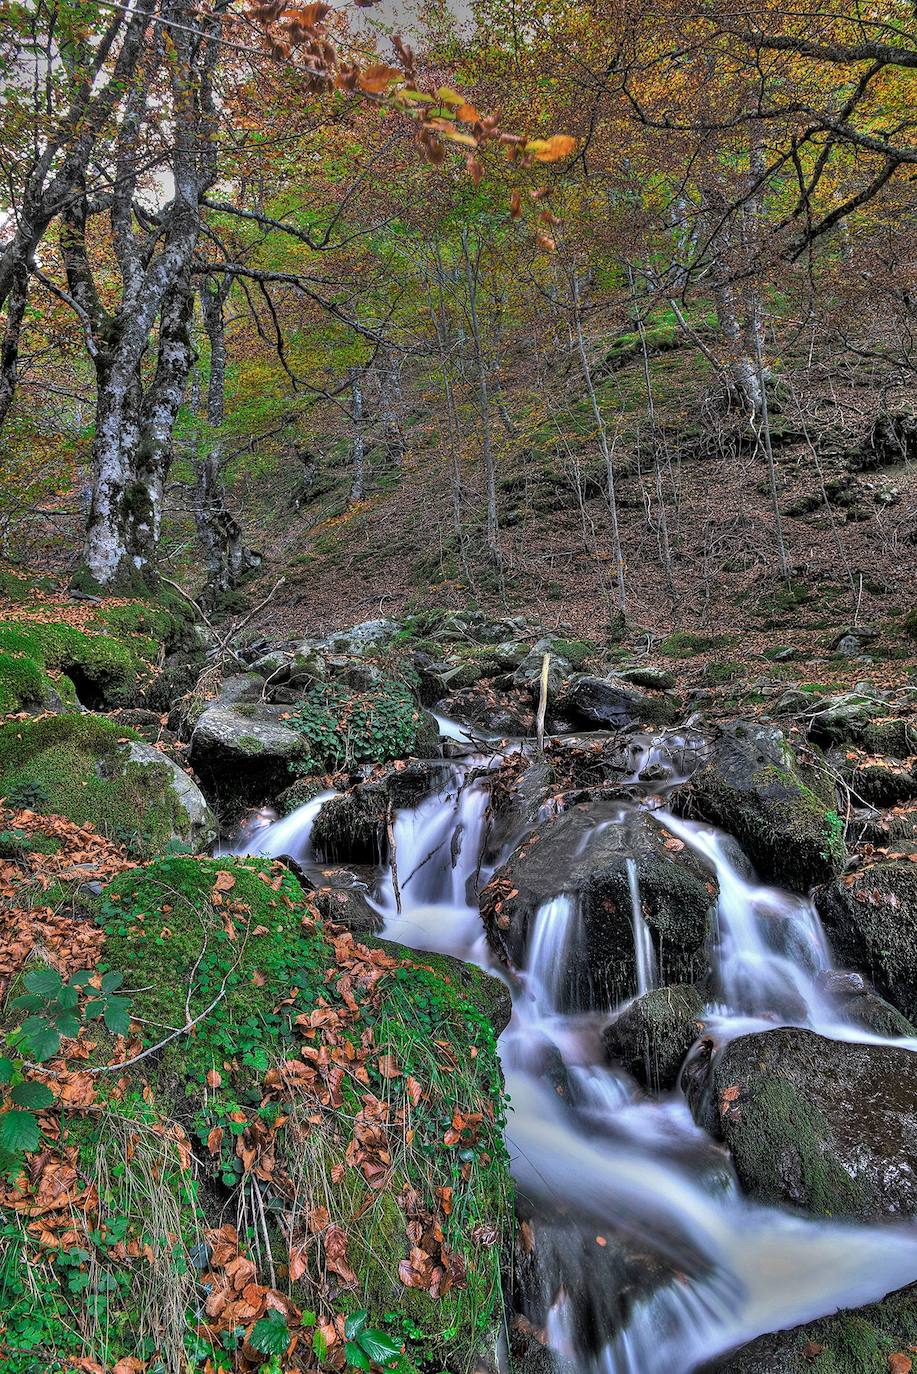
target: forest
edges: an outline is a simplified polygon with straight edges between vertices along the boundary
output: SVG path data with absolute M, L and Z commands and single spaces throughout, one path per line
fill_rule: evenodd
M 655 0 L 2 0 L 0 52 L 0 1372 L 35 1374 L 906 1374 L 917 1366 L 917 23 L 904 0 Z

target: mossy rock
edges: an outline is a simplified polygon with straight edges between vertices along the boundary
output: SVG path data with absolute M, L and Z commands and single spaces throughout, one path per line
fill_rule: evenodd
M 847 857 L 832 785 L 814 768 L 802 768 L 781 730 L 755 722 L 738 722 L 721 726 L 713 738 L 707 760 L 675 798 L 676 810 L 726 829 L 735 836 L 763 877 L 803 893 L 815 884 L 829 880 L 841 870 Z
M 263 859 L 193 859 L 175 856 L 122 875 L 104 890 L 98 913 L 106 931 L 105 966 L 125 972 L 149 1044 L 190 1016 L 197 1018 L 193 1035 L 179 1037 L 143 1062 L 161 1107 L 196 1138 L 214 1190 L 244 1193 L 248 1180 L 236 1149 L 238 1137 L 261 1121 L 276 1125 L 272 1148 L 277 1184 L 269 1184 L 266 1221 L 277 1260 L 284 1264 L 289 1244 L 275 1218 L 302 1217 L 320 1203 L 347 1233 L 346 1257 L 357 1279 L 326 1288 L 324 1301 L 338 1312 L 368 1308 L 372 1325 L 387 1328 L 392 1311 L 413 1330 L 414 1356 L 440 1368 L 465 1369 L 489 1341 L 502 1308 L 501 1259 L 512 1200 L 502 1129 L 502 1084 L 493 1025 L 481 1009 L 491 1000 L 479 991 L 488 976 L 437 956 L 418 955 L 374 940 L 364 945 L 323 925 L 291 872 Z M 446 1188 L 451 1208 L 439 1218 L 457 1284 L 436 1300 L 421 1288 L 405 1287 L 398 1272 L 410 1255 L 409 1221 L 419 1208 L 435 1212 Z M 363 1066 L 360 1074 L 332 1075 L 333 1092 L 317 1095 L 293 1084 L 280 1096 L 278 1071 L 320 1047 L 341 1047 L 340 1062 Z M 387 1104 L 373 1120 L 389 1153 L 383 1178 L 371 1187 L 348 1143 L 367 1101 Z M 322 1300 L 313 1283 L 281 1281 L 297 1304 L 314 1309 Z M 474 1137 L 449 1142 L 455 1115 L 474 1114 Z M 212 1153 L 213 1130 L 223 1132 Z M 329 1016 L 337 1028 L 324 1032 Z
M 121 724 L 93 714 L 70 712 L 0 725 L 0 794 L 12 805 L 64 816 L 80 824 L 92 823 L 98 831 L 141 856 L 151 855 L 175 840 L 206 846 L 215 836 L 212 818 L 198 789 L 174 762 L 145 743 L 138 733 Z
M 869 865 L 815 892 L 816 906 L 838 960 L 843 965 L 860 969 L 870 977 L 879 992 L 912 1021 L 917 1020 L 917 865 L 903 860 Z
M 618 803 L 601 801 L 578 806 L 544 822 L 520 843 L 481 893 L 481 909 L 488 941 L 496 956 L 508 966 L 524 967 L 540 912 L 555 899 L 568 898 L 570 923 L 578 935 L 559 944 L 556 957 L 562 972 L 558 980 L 565 1010 L 605 1009 L 637 994 L 637 972 L 632 920 L 631 879 L 636 878 L 641 908 L 663 983 L 697 982 L 707 971 L 706 947 L 715 916 L 717 889 L 715 878 L 687 849 L 667 849 L 665 828 L 644 812 L 631 812 L 622 824 Z
M 92 709 L 102 709 L 130 704 L 137 694 L 140 684 L 152 678 L 150 663 L 156 652 L 155 640 L 133 635 L 128 642 L 103 634 L 88 633 L 64 624 L 50 624 L 18 619 L 0 622 L 0 654 L 7 660 L 30 663 L 43 675 L 55 670 L 66 676 L 83 705 Z M 72 691 L 64 693 L 72 699 Z
M 603 1033 L 603 1046 L 609 1059 L 622 1065 L 638 1082 L 656 1092 L 673 1088 L 686 1055 L 703 1028 L 701 1018 L 705 1000 L 693 985 L 677 985 L 653 989 L 631 1003 Z
M 917 1207 L 917 1057 L 904 1048 L 832 1041 L 805 1029 L 785 1028 L 737 1037 L 713 1055 L 694 1056 L 682 1076 L 689 1103 L 699 1123 L 718 1133 L 730 1150 L 742 1189 L 758 1202 L 795 1207 L 814 1215 L 868 1219 L 912 1215 Z

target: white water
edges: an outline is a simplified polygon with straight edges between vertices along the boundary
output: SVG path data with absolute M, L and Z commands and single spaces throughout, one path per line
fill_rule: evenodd
M 623 1073 L 602 1061 L 596 1017 L 561 1014 L 564 976 L 577 947 L 578 909 L 558 876 L 558 895 L 537 911 L 514 996 L 514 1016 L 500 1043 L 511 1107 L 507 1139 L 517 1186 L 535 1206 L 535 1253 L 538 1257 L 539 1218 L 567 1217 L 570 1230 L 570 1273 L 563 1255 L 550 1276 L 554 1299 L 541 1318 L 549 1344 L 588 1374 L 687 1374 L 704 1360 L 762 1333 L 876 1299 L 917 1277 L 917 1230 L 815 1222 L 742 1198 L 723 1152 L 696 1126 L 680 1096 L 648 1100 Z M 729 843 L 719 832 L 660 813 L 660 820 L 715 870 L 720 886 L 717 936 L 711 954 L 720 992 L 708 1024 L 724 1035 L 777 1024 L 805 1024 L 840 1038 L 874 1039 L 846 1025 L 818 991 L 816 976 L 831 960 L 811 903 L 742 876 Z M 377 900 L 391 938 L 420 949 L 441 950 L 489 966 L 475 894 L 491 875 L 480 869 L 489 796 L 481 783 L 466 783 L 458 766 L 439 793 L 398 814 L 394 827 L 401 910 L 390 873 L 381 875 Z M 631 1307 L 623 1327 L 610 1328 L 604 1345 L 587 1357 L 579 1347 L 588 1307 L 606 1300 L 601 1269 L 585 1274 L 573 1262 L 584 1233 L 628 1237 L 675 1269 L 680 1277 L 649 1290 Z M 309 831 L 320 804 L 318 799 L 255 837 L 257 852 L 309 854 Z M 640 909 L 636 864 L 628 864 L 639 992 L 654 985 L 656 955 Z M 558 1097 L 549 1071 L 562 1063 L 569 1091 Z
M 649 929 L 643 916 L 639 888 L 639 881 L 636 860 L 630 856 L 626 861 L 626 866 L 631 904 L 637 988 L 638 997 L 656 986 L 656 958 Z

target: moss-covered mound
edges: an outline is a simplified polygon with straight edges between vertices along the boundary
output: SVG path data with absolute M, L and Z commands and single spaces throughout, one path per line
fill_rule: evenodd
M 412 1361 L 464 1371 L 490 1338 L 501 1302 L 500 1262 L 509 1183 L 501 1132 L 503 1095 L 492 1024 L 469 999 L 479 989 L 448 980 L 448 968 L 400 957 L 321 924 L 289 871 L 261 860 L 198 860 L 175 856 L 119 876 L 101 896 L 105 967 L 123 973 L 145 1047 L 159 1046 L 131 1072 L 146 1081 L 169 1138 L 188 1132 L 199 1165 L 205 1218 L 189 1217 L 208 1240 L 184 1319 L 193 1327 L 193 1306 L 204 1305 L 204 1345 L 223 1348 L 223 1368 L 235 1368 L 235 1348 L 249 1351 L 270 1306 L 283 1313 L 284 1330 L 298 1341 L 288 1369 L 309 1364 L 315 1317 L 325 1340 L 339 1340 L 344 1315 L 366 1310 L 368 1326 L 388 1334 Z M 229 1240 L 216 1234 L 228 1222 L 235 1229 Z M 114 1343 L 111 1359 L 133 1347 Z
M 63 714 L 10 722 L 0 727 L 0 793 L 11 806 L 64 816 L 78 823 L 92 823 L 102 835 L 124 844 L 136 855 L 151 855 L 175 839 L 194 844 L 205 844 L 213 837 L 212 822 L 197 788 L 170 759 L 153 751 L 136 732 L 103 717 L 87 713 L 68 712 Z
M 0 704 L 7 711 L 40 704 L 47 698 L 48 673 L 58 673 L 64 680 L 56 688 L 63 700 L 74 700 L 74 693 L 83 705 L 96 709 L 126 704 L 136 695 L 140 683 L 151 676 L 149 662 L 155 655 L 157 647 L 155 640 L 136 635 L 123 639 L 100 633 L 91 633 L 66 625 L 16 619 L 0 623 Z

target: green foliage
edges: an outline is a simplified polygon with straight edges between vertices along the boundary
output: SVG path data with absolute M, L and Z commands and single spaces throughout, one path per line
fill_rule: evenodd
M 292 766 L 299 773 L 331 771 L 362 762 L 383 762 L 409 755 L 416 742 L 421 713 L 408 688 L 402 682 L 390 681 L 360 692 L 337 682 L 321 683 L 313 687 L 300 707 L 292 714 L 288 724 L 307 741 L 307 753 Z
M 112 1034 L 125 1034 L 129 1029 L 128 998 L 115 996 L 122 980 L 120 973 L 106 975 L 90 1000 L 80 1001 L 81 995 L 90 986 L 93 975 L 89 970 L 78 972 L 65 982 L 55 968 L 31 968 L 23 977 L 24 993 L 11 1001 L 11 1009 L 29 1013 L 23 1023 L 6 1038 L 12 1057 L 0 1058 L 0 1083 L 11 1085 L 8 1096 L 11 1106 L 0 1115 L 0 1168 L 14 1175 L 22 1167 L 22 1154 L 37 1150 L 41 1136 L 36 1112 L 49 1108 L 56 1099 L 46 1084 L 22 1077 L 29 1061 L 45 1062 L 58 1054 L 63 1039 L 76 1037 L 84 1021 L 101 1018 Z
M 365 1309 L 349 1316 L 345 1322 L 345 1356 L 348 1366 L 365 1371 L 370 1370 L 373 1365 L 386 1365 L 399 1358 L 404 1344 L 385 1331 L 367 1326 L 370 1314 Z
M 17 619 L 0 623 L 0 652 L 7 658 L 31 661 L 36 671 L 58 670 L 72 680 L 84 705 L 111 707 L 128 704 L 137 692 L 139 682 L 150 676 L 149 662 L 156 653 L 155 641 L 133 635 L 128 642 L 103 634 L 91 634 L 62 623 L 52 624 Z

